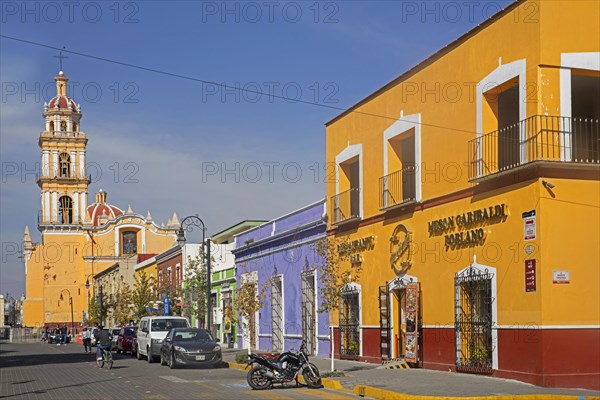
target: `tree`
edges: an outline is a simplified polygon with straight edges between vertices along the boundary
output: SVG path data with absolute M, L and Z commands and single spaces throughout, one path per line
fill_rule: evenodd
M 271 286 L 272 280 L 271 278 L 261 286 L 258 281 L 257 276 L 250 273 L 243 273 L 241 277 L 233 304 L 236 314 L 230 311 L 224 311 L 230 315 L 225 315 L 232 321 L 237 321 L 247 338 L 253 328 L 252 324 L 257 322 L 254 319 L 255 314 L 263 307 L 267 289 Z M 247 269 L 245 265 L 240 268 Z M 250 347 L 247 351 L 250 352 Z
M 195 258 L 188 257 L 188 261 L 184 273 L 183 292 L 184 302 L 183 313 L 193 319 L 197 319 L 205 323 L 206 314 L 207 273 L 207 267 L 205 261 L 203 246 Z
M 348 252 L 340 251 L 347 242 L 346 238 L 327 237 L 315 242 L 314 249 L 320 260 L 316 266 L 321 285 L 320 289 L 322 302 L 318 312 L 327 312 L 339 309 L 342 293 L 342 289 L 348 284 L 359 280 L 362 269 L 362 263 L 353 264 L 351 268 L 345 267 L 345 263 L 349 258 Z
M 151 285 L 149 280 L 144 270 L 136 280 L 135 285 L 135 289 L 132 295 L 133 311 L 134 315 L 139 319 L 150 314 L 148 310 L 149 306 L 154 300 L 154 296 L 151 292 Z
M 110 302 L 107 294 L 103 292 L 102 297 L 102 313 L 100 309 L 99 294 L 97 296 L 93 296 L 90 301 L 89 310 L 88 323 L 93 324 L 97 323 L 101 325 L 104 323 L 112 306 L 112 303 Z M 100 319 L 102 315 L 102 320 Z
M 164 300 L 168 298 L 170 307 L 168 315 L 179 315 L 181 310 L 177 311 L 176 305 L 181 298 L 182 290 L 178 285 L 170 281 L 165 279 L 165 281 L 159 283 L 157 290 L 158 299 L 164 307 Z
M 133 294 L 129 285 L 124 281 L 121 275 L 121 281 L 119 284 L 117 293 L 115 295 L 115 301 L 113 310 L 112 314 L 115 321 L 117 325 L 125 325 L 129 323 L 133 316 L 132 303 L 133 298 Z

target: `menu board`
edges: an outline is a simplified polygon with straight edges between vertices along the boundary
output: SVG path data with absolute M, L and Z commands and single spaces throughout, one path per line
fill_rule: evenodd
M 418 362 L 418 329 L 419 323 L 418 319 L 419 311 L 419 283 L 413 283 L 406 286 L 406 341 L 405 362 Z

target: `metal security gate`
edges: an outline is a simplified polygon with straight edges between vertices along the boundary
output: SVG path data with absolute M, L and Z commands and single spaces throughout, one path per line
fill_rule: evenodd
M 283 319 L 282 286 L 282 280 L 281 275 L 273 278 L 272 291 L 272 341 L 272 352 L 279 352 L 283 351 Z
M 380 319 L 380 353 L 383 360 L 391 358 L 391 335 L 390 312 L 390 299 L 388 286 L 386 282 L 386 286 L 379 286 L 379 297 Z
M 301 274 L 302 296 L 302 325 L 303 337 L 307 342 L 307 349 L 310 355 L 316 355 L 316 315 L 314 270 L 309 271 L 305 271 Z
M 493 274 L 486 269 L 482 269 L 472 266 L 455 276 L 455 297 L 456 305 L 455 309 L 456 353 L 456 367 L 459 371 L 482 373 L 492 373 L 492 354 L 494 350 L 492 340 L 492 328 L 495 323 L 492 318 L 492 305 L 495 300 L 492 296 L 492 284 Z
M 340 313 L 340 358 L 349 359 L 358 359 L 360 354 L 360 325 L 359 314 L 360 310 L 359 305 L 359 291 L 357 287 L 347 286 L 342 291 Z

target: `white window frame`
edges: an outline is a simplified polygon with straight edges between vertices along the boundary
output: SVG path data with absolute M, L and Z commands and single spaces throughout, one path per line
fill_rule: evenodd
M 383 136 L 383 156 L 384 160 L 383 171 L 383 176 L 387 176 L 389 168 L 389 156 L 388 145 L 391 140 L 399 137 L 412 129 L 415 131 L 415 149 L 414 147 L 416 169 L 415 174 L 415 196 L 417 202 L 422 202 L 421 171 L 421 114 L 419 113 L 404 116 L 402 112 L 400 114 L 400 118 L 385 130 Z
M 483 94 L 518 76 L 519 104 L 519 121 L 525 120 L 527 115 L 526 78 L 526 59 L 520 59 L 504 65 L 501 64 L 477 84 L 476 89 L 476 133 L 478 140 L 483 134 L 482 130 L 483 122 Z M 521 126 L 519 135 L 520 141 L 520 164 L 526 163 L 526 136 L 525 127 Z M 477 152 L 477 159 L 480 160 L 482 156 L 480 147 L 478 145 Z M 483 172 L 481 169 L 481 162 L 478 166 L 477 176 L 481 176 Z
M 362 219 L 364 216 L 363 205 L 363 193 L 364 189 L 363 182 L 363 155 L 362 144 L 357 144 L 353 145 L 348 145 L 346 148 L 336 155 L 336 196 L 340 193 L 339 187 L 340 175 L 340 165 L 354 157 L 358 156 L 359 164 L 359 207 L 360 218 Z
M 572 69 L 578 69 L 596 71 L 600 71 L 600 52 L 582 52 L 578 53 L 561 53 L 560 86 L 560 116 L 572 118 Z M 572 135 L 570 126 L 561 126 L 562 135 L 561 140 L 563 144 L 561 155 L 561 161 L 572 161 Z M 567 123 L 568 125 L 570 120 L 568 118 Z

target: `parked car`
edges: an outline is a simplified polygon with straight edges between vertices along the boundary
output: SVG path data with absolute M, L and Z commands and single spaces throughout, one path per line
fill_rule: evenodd
M 175 328 L 170 330 L 162 344 L 160 355 L 161 365 L 168 365 L 173 369 L 180 365 L 201 365 L 215 367 L 219 366 L 222 362 L 222 354 L 218 339 L 214 339 L 210 332 L 204 329 L 192 328 Z
M 119 333 L 121 329 L 120 327 L 114 327 L 109 329 L 112 335 L 111 348 L 113 351 L 117 349 L 117 342 Z
M 117 339 L 117 353 L 125 353 L 129 352 L 133 355 L 136 354 L 135 349 L 135 343 L 137 330 L 137 326 L 126 326 L 121 328 L 118 334 Z
M 191 328 L 187 319 L 183 317 L 167 316 L 151 316 L 143 317 L 140 321 L 139 328 L 137 334 L 136 341 L 137 359 L 140 360 L 145 356 L 149 363 L 153 362 L 160 354 L 162 343 L 168 332 L 173 328 Z

